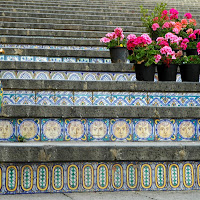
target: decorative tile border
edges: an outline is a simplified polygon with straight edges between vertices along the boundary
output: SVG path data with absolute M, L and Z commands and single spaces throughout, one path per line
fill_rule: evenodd
M 131 162 L 76 162 L 72 163 L 34 163 L 20 164 L 16 163 L 4 164 L 0 164 L 0 194 L 20 194 L 24 193 L 29 194 L 51 192 L 57 193 L 68 192 L 110 191 L 134 191 L 155 190 L 153 191 L 162 190 L 195 190 L 200 189 L 200 180 L 199 176 L 200 172 L 200 162 L 194 162 Z
M 17 137 L 22 136 L 25 140 L 38 141 L 76 141 L 91 142 L 100 141 L 105 142 L 109 141 L 113 142 L 118 141 L 125 141 L 129 142 L 142 141 L 153 141 L 157 142 L 168 141 L 200 141 L 200 119 L 136 119 L 116 119 L 88 118 L 75 119 L 77 118 L 69 119 L 54 119 L 56 118 L 36 119 L 29 118 L 23 119 L 8 119 L 0 118 L 0 141 L 17 141 Z
M 87 92 L 58 91 L 39 91 L 19 90 L 15 91 L 11 90 L 4 90 L 3 99 L 3 105 L 43 105 L 56 106 L 54 105 L 63 106 L 93 106 L 91 105 L 100 106 L 160 106 L 158 107 L 165 106 L 169 107 L 174 106 L 186 106 L 191 107 L 200 106 L 200 93 L 166 93 L 132 92 Z

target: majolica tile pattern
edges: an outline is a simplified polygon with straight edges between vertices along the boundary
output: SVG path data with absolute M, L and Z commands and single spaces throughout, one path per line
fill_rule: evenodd
M 200 162 L 153 162 L 149 163 L 145 162 L 90 162 L 88 163 L 76 162 L 74 163 L 44 163 L 12 164 L 0 164 L 0 194 L 33 193 L 58 192 L 77 192 L 100 191 L 127 191 L 158 190 L 192 190 L 200 189 Z
M 89 106 L 93 105 L 98 106 L 160 106 L 170 106 L 168 107 L 175 106 L 200 106 L 200 93 L 161 93 L 139 92 L 82 92 L 76 91 L 78 92 L 66 91 L 34 91 L 22 90 L 16 91 L 8 90 L 4 90 L 3 99 L 3 104 L 6 105 L 46 105 L 53 106 L 57 105 L 62 106 L 70 106 L 74 105 L 79 106 Z
M 47 119 L 49 118 L 41 119 L 28 119 L 30 118 L 22 119 L 8 119 L 0 118 L 0 141 L 18 141 L 18 137 L 20 136 L 24 137 L 26 141 L 72 141 L 93 142 L 97 141 L 108 142 L 123 141 L 127 142 L 142 141 L 154 141 L 158 142 L 165 141 L 200 141 L 200 119 L 128 119 L 109 119 L 105 118 L 103 119 L 99 118 L 75 119 L 77 118 L 69 119 Z

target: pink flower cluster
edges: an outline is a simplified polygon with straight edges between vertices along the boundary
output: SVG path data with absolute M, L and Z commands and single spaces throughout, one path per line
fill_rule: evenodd
M 190 41 L 186 38 L 182 40 L 180 47 L 184 50 L 186 50 L 187 46 L 187 43 Z
M 184 17 L 188 18 L 186 19 L 191 19 L 192 17 L 191 13 L 185 13 Z
M 133 34 L 130 34 L 127 38 L 128 38 L 127 47 L 128 50 L 132 50 L 136 47 L 144 47 L 144 46 L 152 43 L 152 41 L 148 34 L 143 34 L 139 37 L 137 37 Z
M 161 48 L 160 51 L 161 54 L 165 54 L 167 56 L 172 56 L 172 59 L 176 59 L 175 55 L 175 51 L 173 51 L 171 47 L 167 46 L 165 46 Z
M 124 36 L 122 28 L 117 27 L 114 31 L 115 32 L 109 33 L 108 34 L 107 32 L 106 37 L 101 38 L 100 41 L 101 42 L 105 43 L 109 43 L 110 41 L 115 39 L 120 38 L 121 42 L 123 40 L 125 36 Z
M 196 47 L 197 47 L 198 56 L 200 53 L 200 42 L 198 42 Z
M 173 9 L 170 9 L 169 13 L 171 16 L 170 15 L 170 20 L 177 19 L 178 19 L 178 15 L 179 13 L 176 9 L 172 8 Z
M 159 28 L 160 28 L 159 24 L 158 23 L 154 23 L 152 26 L 153 31 L 155 31 Z
M 156 65 L 161 59 L 162 58 L 160 54 L 158 54 L 154 56 L 155 60 Z

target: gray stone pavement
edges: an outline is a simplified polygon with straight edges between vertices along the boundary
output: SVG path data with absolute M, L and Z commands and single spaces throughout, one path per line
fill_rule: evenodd
M 0 196 L 0 200 L 131 200 L 129 199 L 136 200 L 199 200 L 200 198 L 200 191 L 198 190 L 194 190 L 192 191 L 146 191 L 116 192 L 106 192 L 100 193 L 102 192 L 94 193 L 95 192 L 87 193 L 78 193 L 56 194 L 35 194 L 31 195 L 27 194 L 19 195 L 5 195 Z

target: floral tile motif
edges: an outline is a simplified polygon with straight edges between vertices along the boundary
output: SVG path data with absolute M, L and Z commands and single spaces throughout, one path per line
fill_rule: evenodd
M 15 103 L 16 95 L 16 91 L 12 91 L 4 90 L 3 93 L 3 105 L 14 105 Z
M 153 141 L 154 139 L 154 120 L 146 119 L 133 119 L 133 140 L 136 141 Z
M 177 137 L 176 124 L 176 120 L 174 119 L 156 119 L 155 122 L 155 140 L 158 141 L 177 141 Z
M 129 105 L 134 106 L 147 106 L 147 95 L 146 93 L 134 92 L 130 92 L 130 98 L 129 102 L 130 101 Z
M 17 74 L 17 78 L 20 79 L 33 79 L 34 77 L 34 72 L 32 71 L 19 71 L 18 69 Z
M 112 100 L 111 93 L 109 92 L 93 92 L 93 105 L 98 106 L 108 106 L 112 105 Z
M 164 106 L 166 105 L 166 101 L 165 94 L 163 93 L 148 93 L 147 102 L 149 107 L 150 106 Z
M 16 91 L 15 104 L 20 105 L 35 105 L 35 91 Z
M 40 119 L 18 119 L 17 122 L 17 136 L 21 136 L 25 138 L 25 140 L 34 141 L 40 141 Z
M 100 73 L 100 75 L 99 80 L 102 81 L 112 81 L 113 79 L 113 77 L 111 73 Z
M 64 123 L 63 119 L 42 119 L 41 122 L 41 141 L 63 141 L 64 139 Z
M 83 106 L 88 106 L 92 105 L 92 92 L 74 92 L 74 105 L 78 106 L 85 105 Z
M 125 106 L 130 105 L 130 93 L 128 92 L 111 92 L 112 96 L 111 98 L 112 104 L 112 106 Z
M 35 57 L 35 61 L 38 62 L 48 62 L 48 57 Z
M 40 91 L 42 92 L 37 92 L 36 95 L 36 105 L 55 105 L 54 98 L 55 97 L 54 92 L 50 91 L 46 92 L 47 91 Z
M 55 105 L 70 106 L 74 105 L 73 104 L 73 92 L 67 91 L 56 91 L 54 98 L 54 101 Z
M 50 74 L 50 72 L 46 71 L 35 71 L 34 74 L 34 79 L 39 80 L 50 80 L 51 79 Z
M 65 122 L 65 140 L 70 141 L 70 140 L 74 140 L 87 141 L 87 120 L 85 119 L 66 119 Z
M 108 141 L 110 140 L 109 131 L 109 119 L 88 119 L 88 141 Z
M 18 56 L 11 55 L 7 55 L 4 57 L 6 61 L 20 61 L 20 57 Z
M 47 60 L 50 62 L 62 62 L 62 58 L 55 57 L 51 57 Z
M 17 141 L 16 128 L 16 120 L 14 119 L 0 119 L 0 141 Z
M 76 58 L 72 57 L 65 57 L 67 58 L 63 58 L 63 62 L 72 63 L 76 63 Z
M 21 61 L 29 62 L 33 62 L 34 60 L 34 56 L 22 56 L 21 59 Z
M 182 140 L 188 141 L 186 140 L 196 141 L 197 139 L 197 120 L 195 119 L 189 120 L 185 120 L 186 119 L 182 120 L 177 120 L 177 137 L 178 141 L 184 141 Z
M 78 81 L 83 81 L 83 73 L 73 72 L 68 72 L 67 75 L 67 80 Z
M 114 73 L 116 74 L 113 74 L 113 80 L 116 81 L 129 81 L 129 79 L 128 74 L 124 73 L 125 74 L 120 73 L 122 74 L 118 73 Z
M 66 80 L 66 74 L 62 71 L 58 72 L 60 71 L 52 71 L 54 72 L 50 72 L 50 76 L 52 80 Z
M 2 70 L 1 73 L 1 78 L 4 79 L 16 79 L 17 77 L 17 71 L 9 70 Z
M 111 119 L 110 121 L 110 125 L 111 127 L 110 126 L 111 141 L 132 141 L 132 120 L 130 119 Z
M 77 62 L 80 63 L 89 63 L 90 62 L 89 58 L 77 58 Z
M 97 81 L 98 80 L 98 76 L 97 73 L 83 73 L 83 80 L 86 81 Z

